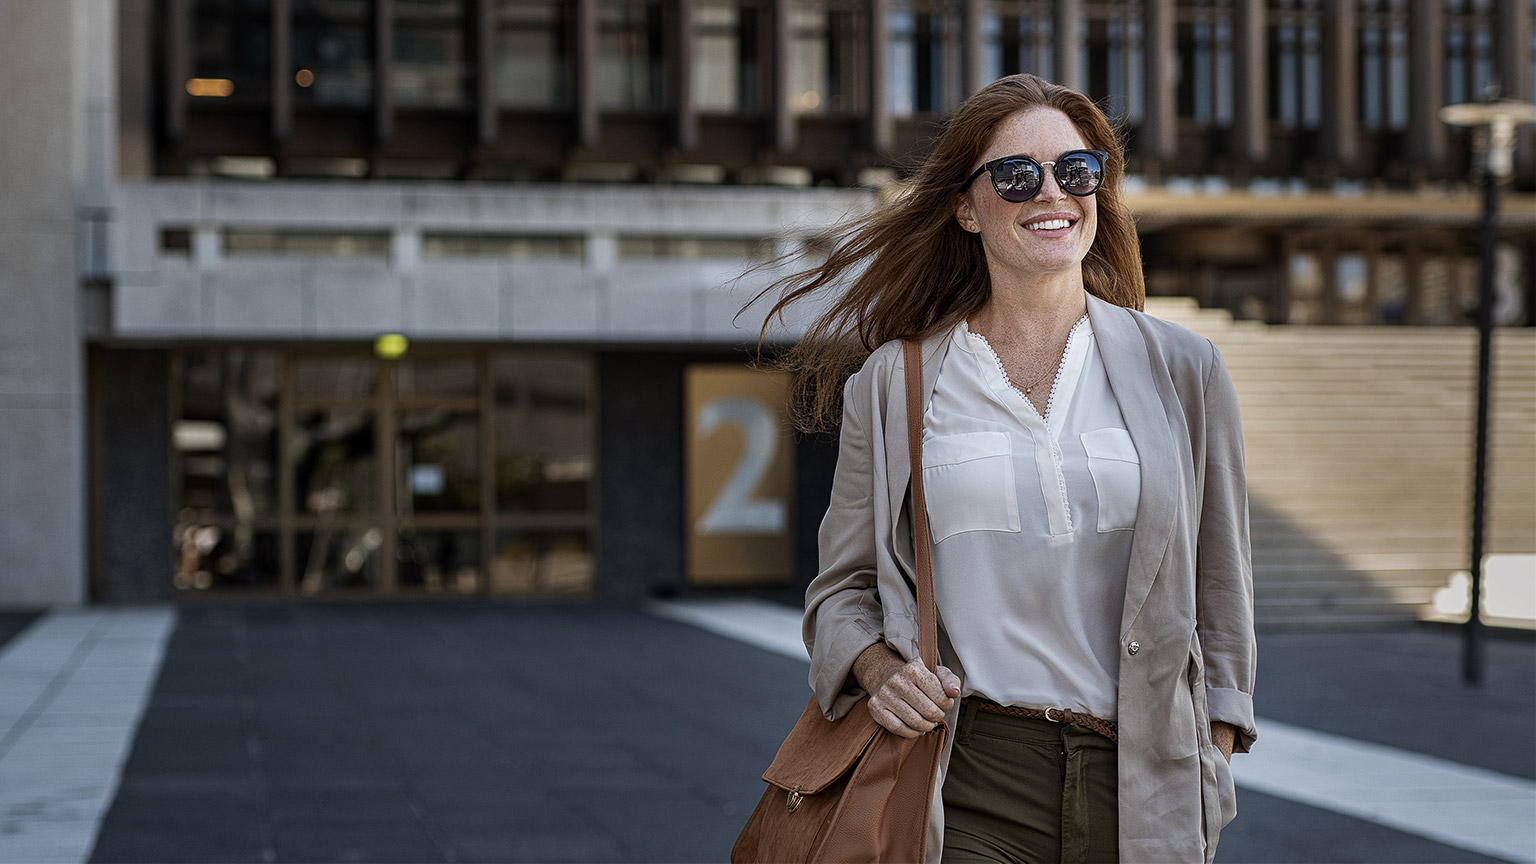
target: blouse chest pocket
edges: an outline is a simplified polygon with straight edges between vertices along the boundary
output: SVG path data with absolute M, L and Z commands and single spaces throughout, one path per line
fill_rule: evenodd
M 1098 505 L 1097 532 L 1102 533 L 1133 528 L 1139 504 L 1140 480 L 1139 458 L 1127 429 L 1105 428 L 1082 433 L 1080 437 L 1087 457 L 1087 463 L 1093 479 Z
M 923 442 L 923 478 L 931 533 L 935 543 L 953 535 L 970 531 L 994 531 L 1017 532 L 1021 531 L 1010 439 L 1005 432 L 975 432 L 935 437 Z

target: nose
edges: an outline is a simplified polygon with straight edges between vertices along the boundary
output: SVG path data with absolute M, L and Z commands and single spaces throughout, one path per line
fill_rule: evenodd
M 1054 201 L 1066 199 L 1067 194 L 1060 186 L 1055 173 L 1056 163 L 1042 163 L 1042 180 L 1040 189 L 1035 196 L 1035 200 L 1050 200 Z

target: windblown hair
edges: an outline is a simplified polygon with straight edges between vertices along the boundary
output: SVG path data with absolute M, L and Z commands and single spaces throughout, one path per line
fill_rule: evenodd
M 833 231 L 832 251 L 824 262 L 777 280 L 753 299 L 753 303 L 775 292 L 779 295 L 766 320 L 780 319 L 789 306 L 851 279 L 851 283 L 808 328 L 804 337 L 778 361 L 796 376 L 790 413 L 796 426 L 806 433 L 834 429 L 840 421 L 842 385 L 876 347 L 892 339 L 921 338 L 951 328 L 983 306 L 991 295 L 990 277 L 980 237 L 961 229 L 954 215 L 964 183 L 1003 121 L 1019 112 L 1041 106 L 1059 109 L 1071 120 L 1089 147 L 1110 153 L 1102 185 L 1097 192 L 1097 233 L 1082 267 L 1086 290 L 1113 304 L 1141 310 L 1145 296 L 1139 241 L 1132 218 L 1123 200 L 1124 148 L 1117 131 L 1102 111 L 1084 94 L 1029 74 L 1016 74 L 994 81 L 973 94 L 946 119 L 933 148 L 898 195 Z

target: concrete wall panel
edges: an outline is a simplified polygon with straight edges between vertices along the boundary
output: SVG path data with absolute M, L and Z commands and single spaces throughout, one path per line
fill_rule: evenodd
M 217 183 L 207 185 L 211 198 L 210 217 L 224 224 L 255 226 L 316 225 L 342 228 L 392 225 L 402 221 L 405 215 L 403 188 L 395 184 L 364 186 L 353 183 L 310 183 L 255 184 Z
M 0 226 L 0 307 L 5 311 L 0 316 L 0 394 L 76 394 L 82 391 L 79 358 L 71 351 L 78 346 L 79 288 L 76 281 L 73 225 L 68 222 L 69 231 L 60 231 L 57 225 L 36 224 L 21 230 L 6 230 L 11 226 Z M 0 198 L 0 208 L 8 206 Z
M 228 263 L 216 273 L 210 274 L 205 280 L 205 311 L 209 318 L 212 333 L 222 336 L 297 336 L 303 333 L 305 314 L 304 267 L 300 262 L 244 261 Z
M 574 264 L 540 264 L 514 263 L 507 266 L 503 274 L 503 285 L 499 309 L 501 334 L 514 338 L 549 338 L 590 340 L 599 333 L 607 312 L 607 288 Z
M 163 269 L 157 274 L 133 274 L 134 278 L 124 277 L 112 288 L 111 320 L 113 332 L 127 336 L 152 336 L 166 334 L 197 334 L 203 331 L 206 314 L 203 305 L 202 275 L 188 266 Z
M 85 600 L 84 466 L 84 410 L 74 398 L 24 405 L 8 398 L 0 402 L 0 530 L 0 606 L 21 607 L 79 603 Z M 72 345 L 64 350 L 78 350 Z
M 0 224 L 39 227 L 40 223 L 73 225 L 73 154 L 75 150 L 74 80 L 68 60 L 72 55 L 75 12 L 72 3 L 29 0 L 0 0 L 0 81 L 4 81 L 4 98 L 0 98 L 0 209 Z
M 615 339 L 657 338 L 662 339 L 690 339 L 701 323 L 694 303 L 696 296 L 692 291 L 616 286 L 609 290 L 608 301 L 609 318 L 605 333 Z
M 401 275 L 382 263 L 346 262 L 312 262 L 305 269 L 305 332 L 312 335 L 349 337 L 368 336 L 405 329 Z
M 163 350 L 97 350 L 92 359 L 93 385 L 104 430 L 99 477 L 99 564 L 94 599 L 110 602 L 138 602 L 170 600 L 172 581 L 169 389 L 170 352 Z
M 416 335 L 452 338 L 493 338 L 500 333 L 501 265 L 497 261 L 476 262 L 441 262 L 417 272 L 412 289 L 407 292 L 407 329 Z

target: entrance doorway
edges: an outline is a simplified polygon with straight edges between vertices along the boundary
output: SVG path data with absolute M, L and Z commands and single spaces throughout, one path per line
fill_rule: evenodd
M 174 473 L 179 479 L 175 585 L 184 590 L 263 590 L 298 596 L 449 595 L 584 593 L 592 588 L 591 524 L 590 363 L 578 353 L 477 350 L 417 351 L 393 361 L 357 351 L 226 349 L 180 352 L 174 389 L 182 398 L 173 407 Z

